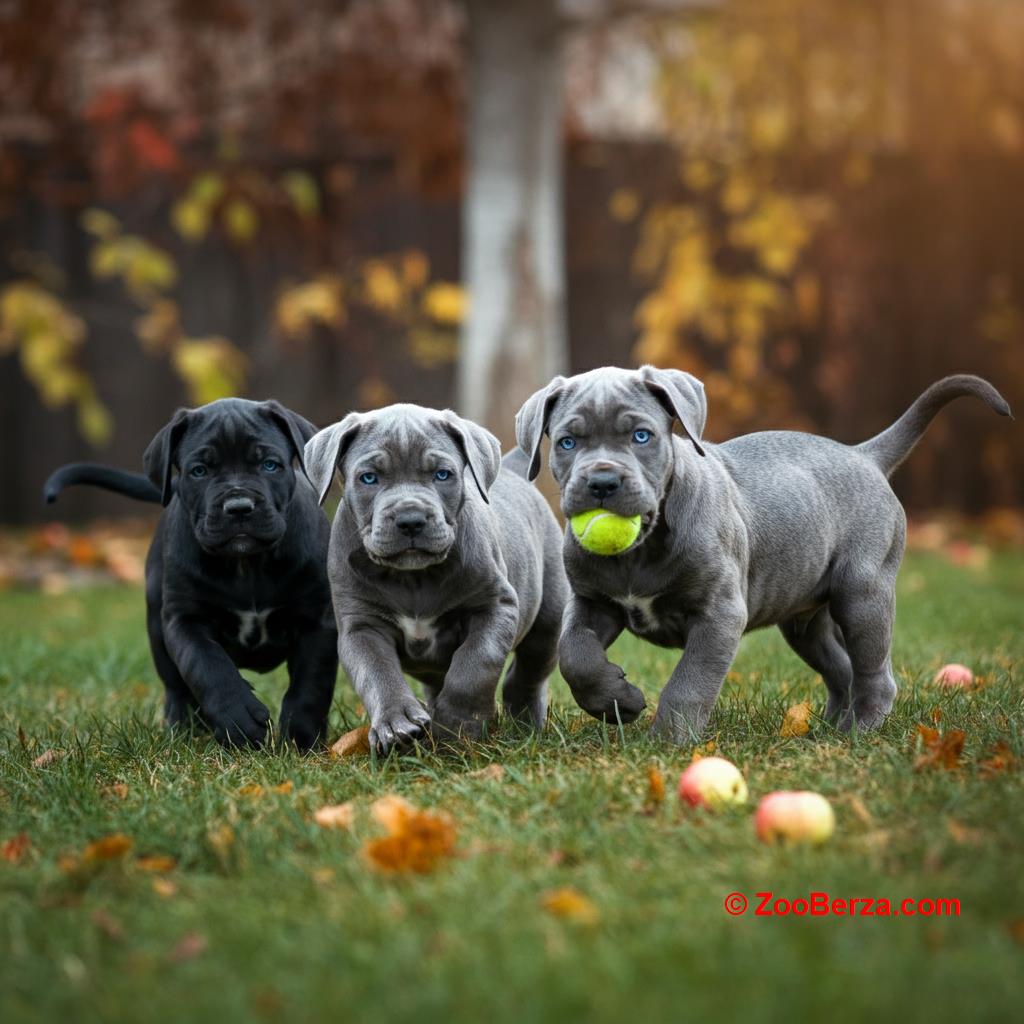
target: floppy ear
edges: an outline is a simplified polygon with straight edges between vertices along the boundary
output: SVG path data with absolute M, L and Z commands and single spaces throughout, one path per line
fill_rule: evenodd
M 699 455 L 704 457 L 705 453 L 699 441 L 706 422 L 707 407 L 704 386 L 697 378 L 683 371 L 670 369 L 660 369 L 645 364 L 639 371 L 644 383 L 669 414 L 678 420 L 683 430 Z
M 300 468 L 306 473 L 304 454 L 305 445 L 317 432 L 317 428 L 303 417 L 274 400 L 269 400 L 261 403 L 261 408 L 282 430 L 290 441 L 294 457 L 298 459 Z
M 361 414 L 351 413 L 341 421 L 315 433 L 305 445 L 303 463 L 307 476 L 317 492 L 318 502 L 322 504 L 333 481 L 335 472 L 343 456 L 357 435 L 361 426 Z
M 526 454 L 529 460 L 528 479 L 532 481 L 539 474 L 541 463 L 541 444 L 543 436 L 547 432 L 549 420 L 554 406 L 563 389 L 565 378 L 557 375 L 545 388 L 534 393 L 522 406 L 516 416 L 515 423 L 516 436 L 518 445 Z
M 496 479 L 500 468 L 501 455 L 500 444 L 497 438 L 486 429 L 471 421 L 462 418 L 450 410 L 445 410 L 443 416 L 445 429 L 460 448 L 476 485 L 484 501 L 489 503 L 488 494 Z
M 161 503 L 165 507 L 169 504 L 173 496 L 173 468 L 177 465 L 176 460 L 177 449 L 194 410 L 181 408 L 177 411 L 169 422 L 154 437 L 144 452 L 143 459 L 144 471 L 154 485 L 161 493 Z

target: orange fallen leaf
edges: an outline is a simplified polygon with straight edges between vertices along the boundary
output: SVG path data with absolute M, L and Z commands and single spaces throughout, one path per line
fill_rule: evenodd
M 159 874 L 164 874 L 174 870 L 177 864 L 175 858 L 164 855 L 148 855 L 138 857 L 135 862 L 136 867 L 142 871 Z
M 21 862 L 32 846 L 29 836 L 25 833 L 21 833 L 5 841 L 0 847 L 0 859 L 16 865 Z
M 983 776 L 991 776 L 1015 769 L 1019 760 L 1005 741 L 999 741 L 992 750 L 990 756 L 978 764 L 979 770 Z
M 331 755 L 336 758 L 343 758 L 370 754 L 369 731 L 369 726 L 361 726 L 342 735 L 330 748 Z
M 257 798 L 263 796 L 265 792 L 264 787 L 258 784 L 248 784 L 239 788 L 237 795 Z
M 474 770 L 467 773 L 468 777 L 486 780 L 499 781 L 505 776 L 505 768 L 501 765 L 497 763 L 491 763 L 479 769 Z
M 177 884 L 169 879 L 161 877 L 153 878 L 152 887 L 154 892 L 163 898 L 170 898 L 177 894 L 178 890 Z
M 50 749 L 45 751 L 34 759 L 32 763 L 34 768 L 40 768 L 45 767 L 59 760 L 64 757 L 64 751 L 54 749 Z
M 114 833 L 89 843 L 82 852 L 82 864 L 88 864 L 120 859 L 127 855 L 133 845 L 133 840 L 122 833 Z
M 691 760 L 696 761 L 704 757 L 710 756 L 714 754 L 716 750 L 716 745 L 715 741 L 707 741 L 706 743 L 694 747 L 692 751 Z
M 116 798 L 122 800 L 127 798 L 129 791 L 127 784 L 118 782 L 105 786 L 101 791 L 104 796 Z
M 168 960 L 172 963 L 179 963 L 196 958 L 204 954 L 208 947 L 208 941 L 202 933 L 193 932 L 185 935 L 171 950 L 168 955 Z
M 666 791 L 664 774 L 656 765 L 650 765 L 647 770 L 647 797 L 646 801 L 647 805 L 652 806 L 658 805 L 664 802 Z
M 351 801 L 340 804 L 324 806 L 315 811 L 313 817 L 317 824 L 324 828 L 345 829 L 351 827 L 355 816 L 355 804 Z
M 783 737 L 795 737 L 804 735 L 808 733 L 810 726 L 811 705 L 809 701 L 803 701 L 788 708 L 786 712 L 778 734 Z
M 286 794 L 290 794 L 294 788 L 294 783 L 290 780 L 286 780 L 286 781 L 270 788 L 270 792 L 283 795 Z
M 917 731 L 922 750 L 914 762 L 914 770 L 925 768 L 941 768 L 947 770 L 954 770 L 959 768 L 965 740 L 964 730 L 953 730 L 943 733 L 924 725 L 918 724 Z
M 548 891 L 541 898 L 541 905 L 549 913 L 557 917 L 585 925 L 596 925 L 600 919 L 599 911 L 592 901 L 573 887 L 567 886 Z
M 83 536 L 73 538 L 68 548 L 67 553 L 70 561 L 76 566 L 84 568 L 97 566 L 102 560 L 101 552 L 91 538 Z
M 363 855 L 371 866 L 385 873 L 426 873 L 435 869 L 442 859 L 453 854 L 457 834 L 453 819 L 446 812 L 420 810 L 400 796 L 387 796 L 376 801 L 370 809 L 374 817 L 390 833 L 384 837 L 367 842 L 363 848 Z

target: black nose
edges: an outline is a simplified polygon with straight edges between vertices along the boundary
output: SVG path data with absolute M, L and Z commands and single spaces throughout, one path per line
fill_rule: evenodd
M 591 494 L 598 499 L 604 499 L 616 492 L 621 487 L 622 479 L 618 473 L 608 470 L 599 470 L 594 472 L 588 477 L 587 485 Z
M 426 517 L 423 513 L 416 511 L 409 511 L 398 514 L 396 517 L 395 523 L 398 530 L 409 538 L 414 538 L 420 534 L 424 528 L 427 521 Z
M 223 509 L 224 513 L 230 516 L 242 517 L 250 514 L 254 511 L 255 505 L 251 498 L 243 496 L 234 496 L 226 500 L 223 505 Z

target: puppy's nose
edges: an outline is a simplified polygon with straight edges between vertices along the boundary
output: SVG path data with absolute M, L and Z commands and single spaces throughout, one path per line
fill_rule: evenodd
M 229 498 L 224 502 L 223 508 L 224 513 L 230 516 L 242 517 L 250 514 L 254 511 L 255 505 L 251 498 L 244 496 L 234 496 Z
M 426 525 L 427 519 L 423 513 L 418 511 L 408 511 L 397 514 L 395 524 L 398 530 L 406 536 L 410 538 L 414 538 L 420 534 Z
M 604 499 L 610 496 L 618 490 L 622 483 L 621 475 L 611 470 L 597 470 L 590 475 L 587 482 L 588 489 L 593 496 L 599 499 Z

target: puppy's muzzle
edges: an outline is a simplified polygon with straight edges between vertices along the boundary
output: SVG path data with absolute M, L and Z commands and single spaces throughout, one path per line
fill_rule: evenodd
M 587 477 L 587 488 L 590 494 L 595 498 L 602 501 L 610 497 L 622 487 L 622 478 L 621 474 L 612 469 L 594 469 Z
M 243 495 L 234 495 L 227 498 L 224 502 L 222 508 L 226 516 L 236 519 L 242 519 L 252 514 L 255 509 L 255 503 L 250 497 Z

